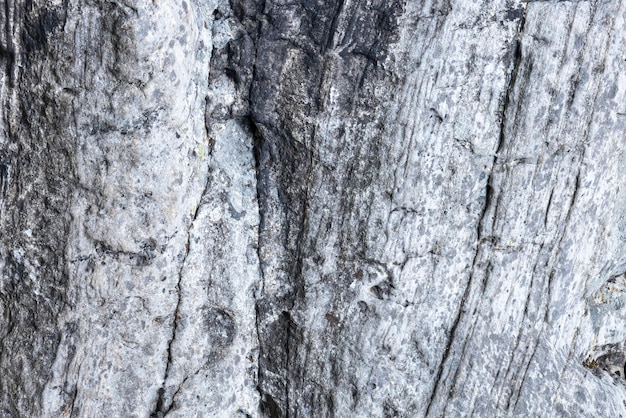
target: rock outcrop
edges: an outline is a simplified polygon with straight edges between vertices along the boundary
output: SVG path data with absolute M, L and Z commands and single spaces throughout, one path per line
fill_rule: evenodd
M 626 195 L 623 186 L 626 122 L 626 11 L 621 1 L 479 1 L 339 0 L 334 2 L 265 0 L 149 1 L 4 0 L 0 18 L 0 417 L 300 417 L 625 416 Z

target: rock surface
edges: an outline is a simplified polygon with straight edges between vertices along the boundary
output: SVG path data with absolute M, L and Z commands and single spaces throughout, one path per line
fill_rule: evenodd
M 626 193 L 623 188 L 626 124 L 626 9 L 621 1 L 293 0 L 117 1 L 5 0 L 0 10 L 0 350 L 0 417 L 299 417 L 626 416 L 626 307 Z

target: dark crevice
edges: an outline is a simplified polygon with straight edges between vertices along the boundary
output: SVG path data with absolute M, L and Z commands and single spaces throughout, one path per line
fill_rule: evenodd
M 522 319 L 520 322 L 520 328 L 517 334 L 515 344 L 507 366 L 506 372 L 504 376 L 505 379 L 508 379 L 513 365 L 515 360 L 515 354 L 518 350 L 522 341 L 522 337 L 524 334 L 524 330 L 522 326 L 526 320 L 530 321 L 529 314 L 529 308 L 531 300 L 532 292 L 533 287 L 534 289 L 534 283 L 536 264 L 532 271 L 531 282 L 529 286 L 529 291 L 525 302 L 523 314 Z M 503 410 L 508 410 L 511 402 L 511 399 L 513 395 L 513 391 L 511 391 L 507 397 L 506 403 Z M 528 349 L 527 345 L 524 354 L 524 358 Z M 498 407 L 500 404 L 500 400 L 498 400 Z M 536 338 L 537 342 L 540 339 Z M 529 366 L 526 364 L 526 368 Z
M 16 52 L 12 40 L 14 35 L 12 32 L 12 25 L 11 12 L 16 10 L 11 8 L 11 1 L 5 0 L 4 3 L 4 28 L 6 45 L 0 45 L 0 60 L 5 61 L 5 70 L 8 80 L 8 86 L 10 89 L 15 87 L 14 70 L 16 62 Z
M 282 412 L 279 406 L 274 399 L 270 395 L 266 393 L 262 393 L 260 404 L 261 411 L 266 417 L 271 418 L 282 418 Z
M 198 204 L 189 222 L 187 230 L 187 240 L 185 244 L 185 252 L 178 273 L 178 280 L 176 285 L 177 299 L 175 308 L 173 314 L 173 321 L 171 338 L 168 342 L 167 353 L 167 362 L 162 385 L 157 391 L 157 397 L 156 404 L 149 418 L 162 418 L 171 411 L 174 405 L 174 395 L 172 395 L 169 405 L 166 405 L 166 385 L 174 359 L 172 350 L 173 344 L 176 339 L 176 335 L 179 322 L 179 312 L 182 300 L 181 285 L 183 277 L 184 269 L 190 251 L 191 239 L 191 230 L 198 216 L 200 209 L 204 204 L 203 200 L 207 192 L 210 185 L 210 174 L 207 174 L 207 179 Z M 180 390 L 182 383 L 181 384 L 176 393 Z
M 551 292 L 553 281 L 555 275 L 555 271 L 556 270 L 552 269 L 549 274 L 548 277 L 548 281 L 546 287 L 546 300 L 545 304 L 546 308 L 543 319 L 545 323 L 550 323 L 550 310 L 549 308 L 551 300 L 552 299 Z
M 265 183 L 262 168 L 262 163 L 265 146 L 265 139 L 251 116 L 247 120 L 252 135 L 253 145 L 253 154 L 255 167 L 256 181 L 256 196 L 258 208 L 259 220 L 259 224 L 257 232 L 257 257 L 259 264 L 260 282 L 260 287 L 255 295 L 255 329 L 258 343 L 257 366 L 257 370 L 256 375 L 257 383 L 256 387 L 261 397 L 261 409 L 266 416 L 280 418 L 281 415 L 275 412 L 280 410 L 269 394 L 264 394 L 261 384 L 263 373 L 262 360 L 266 354 L 262 342 L 261 336 L 262 332 L 261 327 L 262 308 L 259 301 L 265 291 L 265 267 L 261 251 L 263 244 L 262 240 L 263 236 L 262 232 L 265 227 L 265 211 L 264 207 Z
M 498 140 L 490 171 L 487 180 L 485 188 L 485 202 L 479 215 L 476 229 L 477 245 L 471 267 L 469 277 L 454 320 L 449 331 L 446 346 L 436 374 L 433 389 L 426 408 L 425 417 L 429 416 L 442 388 L 448 382 L 442 382 L 443 374 L 451 355 L 453 343 L 457 340 L 457 334 L 461 320 L 468 310 L 467 306 L 475 277 L 475 271 L 478 259 L 480 255 L 485 227 L 484 223 L 487 218 L 487 214 L 494 203 L 494 174 L 497 161 L 505 143 L 507 120 L 506 115 L 508 111 L 522 60 L 522 37 L 524 31 L 526 8 L 521 15 L 513 51 L 514 59 L 513 64 L 504 95 L 504 101 L 501 112 L 501 119 Z M 496 212 L 499 196 L 495 199 L 492 228 L 497 216 Z M 487 277 L 484 276 L 482 285 L 483 291 L 486 286 Z M 451 386 L 447 398 L 451 396 L 453 389 Z M 464 350 L 466 341 L 461 345 Z M 488 271 L 485 271 L 485 276 L 488 276 Z M 456 383 L 452 379 L 452 384 Z
M 494 197 L 494 186 L 493 188 L 492 183 L 493 169 L 489 174 L 485 190 L 485 201 L 481 212 L 479 218 L 476 235 L 478 236 L 476 241 L 480 244 L 483 240 L 483 223 L 486 217 L 487 212 L 494 202 L 493 195 Z M 495 219 L 495 212 L 494 217 Z
M 518 403 L 523 387 L 523 386 L 526 381 L 526 377 L 530 368 L 536 352 L 539 345 L 540 339 L 536 337 L 535 343 L 533 347 L 530 355 L 527 362 L 525 362 L 524 370 L 521 374 L 520 382 L 516 389 L 516 391 L 512 391 L 510 395 L 507 400 L 505 407 L 508 410 L 512 413 L 515 409 Z M 511 406 L 511 402 L 514 398 L 514 400 Z
M 471 286 L 472 277 L 470 277 L 461 300 L 460 307 L 456 315 L 448 336 L 442 359 L 439 365 L 435 379 L 434 387 L 428 402 L 429 402 L 424 416 L 428 417 L 431 409 L 437 397 L 441 382 L 442 375 L 452 349 L 452 345 L 456 337 L 457 329 L 464 311 L 466 302 L 468 298 Z M 478 249 L 474 258 L 474 264 L 478 253 Z
M 177 292 L 177 303 L 173 315 L 173 323 L 171 339 L 168 341 L 167 354 L 167 361 L 162 386 L 157 391 L 157 398 L 155 407 L 150 416 L 152 418 L 163 418 L 171 409 L 173 405 L 173 397 L 171 403 L 165 408 L 165 398 L 166 390 L 165 388 L 173 362 L 173 357 L 172 348 L 174 340 L 175 342 L 178 323 L 178 317 L 181 300 L 181 296 L 180 285 L 182 278 L 180 275 L 176 288 Z M 184 259 L 183 264 L 184 266 Z
M 526 18 L 526 8 L 520 17 L 520 22 L 518 28 L 518 33 L 513 52 L 513 67 L 510 74 L 506 91 L 504 97 L 503 107 L 501 113 L 501 119 L 499 133 L 498 144 L 496 148 L 496 158 L 498 158 L 500 152 L 504 146 L 507 120 L 507 114 L 511 99 L 514 93 L 513 89 L 514 89 L 522 60 L 522 40 Z
M 163 399 L 162 397 L 158 400 L 161 401 L 161 406 L 159 410 L 161 413 L 160 418 L 165 418 L 169 413 L 175 409 L 176 405 L 176 398 L 181 391 L 189 376 L 186 376 L 178 386 L 176 390 L 171 397 L 171 402 L 169 406 L 165 409 L 163 409 Z M 192 375 L 197 375 L 201 369 L 199 369 Z M 164 394 L 164 390 L 160 392 L 160 394 Z M 157 401 L 157 406 L 159 403 Z
M 69 410 L 69 418 L 73 417 L 75 413 L 75 402 L 78 394 L 78 390 L 76 386 L 74 386 L 71 392 L 71 398 L 69 404 L 70 405 L 66 408 Z
M 332 49 L 333 45 L 334 37 L 337 30 L 340 15 L 344 6 L 344 0 L 338 0 L 337 2 L 335 11 L 333 15 L 329 31 L 328 30 L 327 40 L 321 52 L 323 54 L 328 50 Z
M 544 227 L 548 226 L 547 225 L 548 217 L 551 206 L 554 190 L 555 189 L 551 189 L 547 204 L 544 217 Z
M 571 215 L 577 196 L 579 190 L 580 182 L 580 178 L 581 170 L 579 165 L 579 167 L 575 177 L 574 184 L 574 188 L 567 211 L 564 222 L 564 225 L 568 225 Z
M 253 141 L 253 153 L 255 169 L 256 185 L 256 197 L 259 210 L 259 223 L 257 251 L 260 251 L 263 243 L 261 242 L 262 236 L 262 232 L 265 227 L 265 194 L 267 193 L 266 174 L 264 171 L 264 167 L 267 158 L 266 141 L 261 131 L 255 122 L 253 117 L 250 116 L 245 119 Z M 264 266 L 262 262 L 262 257 L 260 253 L 257 254 L 260 264 L 262 284 L 264 288 Z

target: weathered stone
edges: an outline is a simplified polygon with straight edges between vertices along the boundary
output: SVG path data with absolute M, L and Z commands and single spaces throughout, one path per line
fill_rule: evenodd
M 341 0 L 336 2 L 267 0 L 147 1 L 6 0 L 0 10 L 0 320 L 0 416 L 271 417 L 626 416 L 624 365 L 626 357 L 626 233 L 623 167 L 626 102 L 625 12 L 621 1 L 474 1 Z

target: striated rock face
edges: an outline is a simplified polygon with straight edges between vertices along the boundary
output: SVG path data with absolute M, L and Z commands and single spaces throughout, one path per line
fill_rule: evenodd
M 619 1 L 555 1 L 261 0 L 149 1 L 3 0 L 0 15 L 0 417 L 303 417 L 626 416 L 626 217 L 626 193 L 623 188 L 626 126 L 626 7 Z

